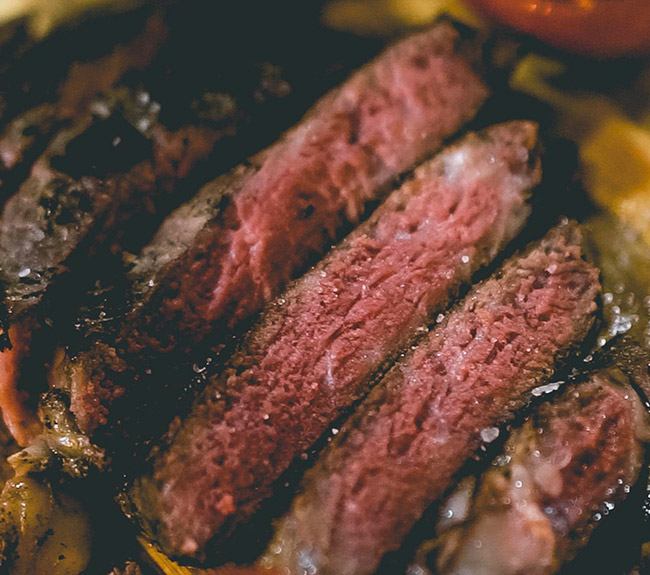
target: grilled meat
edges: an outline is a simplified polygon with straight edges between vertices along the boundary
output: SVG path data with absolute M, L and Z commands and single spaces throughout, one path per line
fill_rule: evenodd
M 521 255 L 509 260 L 495 276 L 478 285 L 412 352 L 394 366 L 360 406 L 357 415 L 347 423 L 307 476 L 290 512 L 279 522 L 272 550 L 261 562 L 289 573 L 302 573 L 304 569 L 321 574 L 356 575 L 373 573 L 385 553 L 399 548 L 403 539 L 428 506 L 441 497 L 452 484 L 453 477 L 496 425 L 509 419 L 533 388 L 545 382 L 552 374 L 557 363 L 583 340 L 593 324 L 599 287 L 597 270 L 581 258 L 581 234 L 571 223 L 555 229 Z M 166 502 L 174 492 L 172 483 L 166 494 Z M 186 466 L 186 481 L 193 468 Z M 214 505 L 213 499 L 205 499 L 208 505 Z
M 638 360 L 631 374 L 626 372 L 629 365 L 618 366 L 614 364 L 584 376 L 579 382 L 568 384 L 562 393 L 539 407 L 521 427 L 513 431 L 502 453 L 472 489 L 472 479 L 467 478 L 442 507 L 436 540 L 426 543 L 420 553 L 419 564 L 433 563 L 435 572 L 442 575 L 464 573 L 508 575 L 522 573 L 534 575 L 555 573 L 587 543 L 601 516 L 609 514 L 625 497 L 637 480 L 644 462 L 644 443 L 650 441 L 650 418 L 636 389 L 650 390 L 646 358 Z
M 368 390 L 377 372 L 429 324 L 431 314 L 440 311 L 477 269 L 490 262 L 523 226 L 529 211 L 524 199 L 539 180 L 540 170 L 534 151 L 536 127 L 531 123 L 515 122 L 470 135 L 423 165 L 370 218 L 271 305 L 232 358 L 209 379 L 192 412 L 175 433 L 168 449 L 156 459 L 152 477 L 140 480 L 135 497 L 157 498 L 155 516 L 145 518 L 153 525 L 160 523 L 160 539 L 169 553 L 201 556 L 210 541 L 221 540 L 236 525 L 251 516 L 292 461 L 326 431 L 329 424 Z
M 193 156 L 187 154 L 186 133 L 168 133 L 161 127 L 148 139 L 119 115 L 101 116 L 87 114 L 70 128 L 59 133 L 33 167 L 29 178 L 6 203 L 0 217 L 0 271 L 4 286 L 7 317 L 4 327 L 9 340 L 0 356 L 0 369 L 3 375 L 0 384 L 3 414 L 8 427 L 20 443 L 26 444 L 39 427 L 15 391 L 25 358 L 33 354 L 41 345 L 33 340 L 34 332 L 52 323 L 52 314 L 65 317 L 61 306 L 74 309 L 75 299 L 71 297 L 72 282 L 67 280 L 69 270 L 82 265 L 92 268 L 84 260 L 102 248 L 106 250 L 113 245 L 124 247 L 123 235 L 129 225 L 140 227 L 174 190 L 176 182 L 185 175 L 194 162 L 208 155 L 215 137 L 198 129 L 193 136 Z M 105 105 L 109 108 L 124 104 L 117 100 Z M 176 172 L 170 172 L 169 165 L 177 166 Z M 61 281 L 67 288 L 62 293 Z M 149 113 L 139 111 L 142 118 Z
M 197 196 L 170 216 L 136 261 L 132 271 L 135 301 L 116 332 L 92 345 L 75 360 L 61 362 L 51 377 L 55 386 L 71 389 L 71 406 L 83 430 L 90 434 L 109 421 L 113 401 L 134 387 L 145 390 L 148 382 L 159 381 L 158 359 L 172 352 L 184 358 L 207 333 L 224 334 L 258 310 L 315 257 L 323 252 L 344 227 L 357 223 L 367 205 L 386 193 L 397 176 L 440 147 L 441 143 L 474 115 L 486 96 L 486 88 L 473 70 L 466 46 L 451 25 L 443 23 L 394 45 L 314 106 L 305 119 L 275 144 L 206 186 Z

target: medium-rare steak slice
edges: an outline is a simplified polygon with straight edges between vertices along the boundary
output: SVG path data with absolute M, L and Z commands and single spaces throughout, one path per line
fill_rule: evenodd
M 300 114 L 360 56 L 339 58 L 349 43 L 336 36 L 322 34 L 303 44 L 300 56 L 277 51 L 260 63 L 254 53 L 220 54 L 219 59 L 229 62 L 212 75 L 203 73 L 201 82 L 190 90 L 176 89 L 186 98 L 179 102 L 169 97 L 161 103 L 151 94 L 159 92 L 159 75 L 171 82 L 199 46 L 183 44 L 192 21 L 170 27 L 170 37 L 150 70 L 131 78 L 132 87 L 121 86 L 91 105 L 91 111 L 78 117 L 69 127 L 58 132 L 44 154 L 36 162 L 28 179 L 5 205 L 0 217 L 0 265 L 7 295 L 11 348 L 0 354 L 0 407 L 11 431 L 24 445 L 39 429 L 32 404 L 25 401 L 26 391 L 38 391 L 45 374 L 27 372 L 32 368 L 38 371 L 51 356 L 52 330 L 42 328 L 55 320 L 59 342 L 65 325 L 71 324 L 82 293 L 99 276 L 113 278 L 104 271 L 107 262 L 103 258 L 87 259 L 95 251 L 138 251 L 165 214 L 216 173 L 222 173 L 275 137 L 295 121 Z M 329 55 L 316 60 L 311 68 L 297 66 L 310 53 L 320 53 L 326 46 Z M 296 27 L 288 21 L 286 42 L 303 37 L 288 32 Z M 119 265 L 108 268 L 121 279 Z M 38 332 L 41 346 L 31 336 Z M 176 61 L 182 43 L 181 62 Z M 337 61 L 339 70 L 330 70 Z M 105 316 L 97 322 L 104 326 Z M 250 47 L 250 40 L 240 40 Z
M 455 474 L 499 423 L 506 421 L 525 403 L 527 394 L 551 376 L 558 361 L 576 348 L 593 326 L 599 288 L 598 271 L 582 259 L 581 234 L 576 226 L 569 224 L 552 230 L 543 240 L 507 262 L 496 275 L 475 287 L 460 305 L 420 342 L 416 349 L 395 365 L 362 403 L 356 415 L 348 422 L 308 474 L 290 512 L 280 521 L 271 551 L 262 562 L 290 574 L 304 573 L 303 568 L 318 574 L 356 575 L 373 573 L 385 553 L 399 548 L 403 539 L 426 509 L 450 487 Z M 164 500 L 169 505 L 179 498 L 172 482 L 166 482 Z M 185 471 L 185 481 L 193 475 L 192 465 L 179 465 Z M 224 504 L 206 497 L 202 505 Z
M 170 444 L 155 460 L 153 475 L 139 481 L 134 491 L 136 503 L 153 498 L 157 501 L 153 515 L 144 518 L 161 529 L 157 536 L 165 549 L 175 555 L 203 556 L 207 543 L 221 541 L 236 525 L 249 518 L 271 491 L 274 481 L 325 432 L 332 421 L 368 391 L 376 374 L 429 324 L 432 313 L 439 312 L 480 267 L 490 262 L 522 227 L 530 210 L 525 202 L 529 191 L 540 179 L 540 168 L 533 149 L 536 142 L 536 126 L 527 122 L 512 122 L 470 135 L 418 168 L 410 179 L 324 259 L 271 304 L 230 360 L 209 378 L 192 411 L 173 434 Z
M 642 400 L 630 382 L 647 391 L 650 387 L 647 356 L 636 371 L 642 381 L 615 365 L 591 373 L 578 382 L 567 385 L 563 392 L 539 407 L 520 428 L 513 431 L 502 453 L 479 479 L 466 478 L 442 507 L 436 539 L 421 546 L 419 562 L 424 569 L 428 562 L 436 573 L 442 575 L 469 573 L 477 575 L 548 575 L 555 573 L 587 543 L 599 519 L 621 503 L 637 480 L 644 462 L 644 442 L 650 441 L 650 419 Z
M 174 213 L 139 257 L 130 277 L 135 279 L 136 302 L 115 335 L 92 347 L 72 363 L 63 362 L 52 378 L 55 386 L 71 388 L 72 408 L 83 431 L 90 433 L 106 423 L 113 399 L 134 386 L 143 388 L 143 380 L 160 381 L 156 368 L 159 357 L 174 350 L 183 358 L 206 333 L 227 333 L 235 324 L 256 312 L 317 255 L 321 254 L 345 227 L 357 223 L 368 203 L 382 197 L 398 176 L 439 148 L 442 142 L 472 117 L 486 97 L 487 89 L 472 68 L 473 61 L 467 54 L 469 47 L 450 24 L 443 23 L 395 44 L 315 105 L 302 122 L 279 141 L 227 175 L 212 181 L 191 201 Z M 133 375 L 143 364 L 147 374 Z

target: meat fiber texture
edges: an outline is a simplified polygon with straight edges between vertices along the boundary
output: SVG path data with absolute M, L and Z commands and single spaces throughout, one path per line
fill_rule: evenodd
M 237 524 L 248 519 L 271 492 L 273 483 L 298 455 L 311 446 L 349 405 L 367 392 L 374 374 L 429 325 L 431 314 L 441 311 L 478 268 L 490 262 L 522 227 L 530 210 L 526 202 L 529 191 L 540 179 L 539 161 L 535 155 L 536 125 L 526 122 L 512 122 L 469 135 L 425 164 L 362 225 L 330 252 L 326 258 L 272 303 L 229 362 L 209 379 L 190 416 L 182 423 L 166 451 L 156 459 L 153 477 L 140 480 L 134 498 L 157 499 L 153 515 L 145 519 L 162 527 L 158 537 L 170 554 L 202 556 L 208 543 L 221 541 Z
M 580 231 L 572 224 L 554 229 L 541 241 L 507 262 L 496 275 L 477 286 L 415 349 L 395 365 L 360 406 L 356 416 L 348 422 L 307 475 L 289 513 L 279 523 L 275 540 L 262 563 L 292 574 L 362 575 L 374 573 L 385 553 L 397 549 L 422 513 L 451 486 L 454 475 L 482 443 L 484 432 L 510 418 L 515 410 L 525 404 L 527 393 L 550 378 L 558 361 L 572 351 L 585 337 L 594 322 L 599 285 L 597 269 L 582 259 Z
M 555 573 L 587 543 L 600 518 L 608 514 L 623 501 L 638 478 L 644 462 L 644 444 L 650 440 L 650 418 L 641 398 L 630 383 L 630 377 L 615 364 L 587 376 L 580 382 L 570 384 L 551 401 L 541 405 L 522 427 L 513 431 L 501 455 L 473 489 L 473 479 L 466 479 L 441 508 L 437 541 L 423 545 L 436 549 L 435 574 L 513 575 L 517 574 L 548 575 Z M 635 386 L 648 389 L 647 357 L 642 382 L 634 381 Z
M 107 273 L 108 253 L 137 252 L 169 210 L 195 192 L 209 177 L 227 170 L 286 129 L 361 55 L 339 59 L 344 44 L 338 35 L 320 35 L 311 43 L 303 42 L 301 56 L 272 51 L 261 65 L 253 53 L 238 49 L 236 55 L 219 52 L 218 65 L 194 74 L 207 47 L 218 50 L 209 39 L 191 43 L 186 35 L 196 33 L 196 15 L 186 6 L 175 6 L 173 14 L 165 12 L 170 37 L 158 51 L 166 31 L 159 14 L 152 16 L 142 32 L 127 44 L 117 46 L 109 55 L 91 62 L 73 64 L 56 103 L 46 104 L 21 117 L 11 126 L 13 136 L 0 140 L 0 157 L 7 159 L 6 169 L 17 159 L 18 149 L 14 145 L 31 143 L 30 121 L 45 129 L 53 114 L 68 127 L 57 132 L 48 148 L 32 167 L 31 174 L 7 203 L 1 216 L 0 265 L 7 294 L 10 348 L 0 355 L 0 405 L 7 423 L 23 445 L 40 430 L 34 404 L 46 379 L 42 365 L 51 360 L 53 342 L 73 345 L 91 330 L 104 334 L 121 319 L 131 300 L 122 289 L 125 283 L 117 264 Z M 84 110 L 93 91 L 105 90 L 128 70 L 132 73 L 121 79 L 136 87 L 117 86 Z M 308 67 L 297 65 L 325 47 L 329 55 Z M 74 324 L 81 326 L 72 338 L 48 328 Z M 190 86 L 174 86 L 188 74 L 195 80 Z M 265 38 L 256 38 L 254 45 L 269 51 Z M 100 275 L 105 281 L 99 290 L 89 287 Z M 297 33 L 285 35 L 285 42 L 297 41 Z M 333 61 L 339 62 L 339 72 L 328 71 Z M 76 314 L 80 299 L 86 309 Z M 218 41 L 226 46 L 231 35 Z M 101 256 L 88 259 L 97 250 Z M 249 40 L 240 43 L 251 48 Z
M 229 333 L 237 324 L 258 311 L 317 256 L 321 255 L 344 227 L 358 222 L 368 203 L 383 197 L 397 177 L 433 152 L 476 113 L 488 91 L 474 71 L 464 43 L 451 25 L 444 23 L 395 44 L 315 105 L 305 119 L 275 144 L 226 175 L 207 185 L 196 197 L 167 219 L 150 245 L 141 253 L 132 271 L 137 302 L 111 342 L 98 344 L 53 374 L 58 386 L 72 389 L 71 406 L 83 431 L 91 434 L 109 421 L 114 398 L 125 396 L 130 387 L 146 385 L 145 380 L 158 381 L 156 365 L 161 356 L 174 352 L 183 359 L 207 333 Z

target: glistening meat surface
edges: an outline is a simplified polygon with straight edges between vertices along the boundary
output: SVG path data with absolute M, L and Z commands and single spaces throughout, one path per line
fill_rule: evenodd
M 297 120 L 314 101 L 378 48 L 374 42 L 347 38 L 321 28 L 312 19 L 318 8 L 306 6 L 300 10 L 305 27 L 294 27 L 286 13 L 296 14 L 294 5 L 259 8 L 252 23 L 245 16 L 247 7 L 218 7 L 201 2 L 165 5 L 163 27 L 156 14 L 132 42 L 115 47 L 107 57 L 72 65 L 56 102 L 35 108 L 12 124 L 14 137 L 0 145 L 0 156 L 17 159 L 15 144 L 32 137 L 31 121 L 44 129 L 48 114 L 56 113 L 61 121 L 70 119 L 68 127 L 58 132 L 47 153 L 37 161 L 40 178 L 24 184 L 1 216 L 4 233 L 0 261 L 9 294 L 29 307 L 33 322 L 22 322 L 10 304 L 11 341 L 13 348 L 0 355 L 0 408 L 22 444 L 38 431 L 33 408 L 34 389 L 46 380 L 43 373 L 27 374 L 23 367 L 50 361 L 53 343 L 74 345 L 80 334 L 61 333 L 67 325 L 77 324 L 85 336 L 87 327 L 107 332 L 106 325 L 117 323 L 131 300 L 122 288 L 126 282 L 119 265 L 110 267 L 98 258 L 86 259 L 91 250 L 137 253 L 169 211 L 198 190 L 202 184 L 266 146 Z M 94 91 L 107 89 L 126 68 L 133 68 L 120 85 L 90 105 L 94 119 L 81 111 Z M 225 20 L 218 25 L 207 15 L 218 12 Z M 35 345 L 30 334 L 35 329 L 44 346 Z M 54 322 L 57 333 L 38 329 Z M 47 291 L 46 304 L 33 294 Z M 28 406 L 23 397 L 31 390 L 33 399 Z M 90 282 L 102 277 L 99 291 Z M 81 300 L 84 311 L 74 310 Z M 167 39 L 156 53 L 166 31 Z M 58 313 L 51 323 L 50 311 Z M 28 269 L 30 276 L 17 276 Z M 64 271 L 69 280 L 61 282 Z M 156 52 L 153 63 L 146 65 Z
M 539 406 L 521 428 L 515 429 L 493 466 L 472 486 L 474 478 L 466 478 L 441 509 L 437 541 L 422 546 L 435 548 L 434 572 L 443 575 L 470 573 L 478 575 L 548 575 L 555 573 L 587 543 L 593 530 L 599 524 L 597 514 L 606 515 L 623 500 L 637 480 L 644 462 L 644 442 L 650 441 L 650 419 L 643 401 L 630 383 L 630 376 L 614 364 L 584 376 L 579 382 L 570 382 L 558 396 Z M 641 379 L 633 382 L 642 389 L 649 390 L 648 357 L 635 370 Z
M 599 286 L 597 270 L 582 259 L 580 231 L 571 224 L 552 230 L 542 241 L 506 263 L 496 275 L 474 288 L 460 305 L 423 339 L 415 350 L 396 364 L 361 404 L 357 415 L 348 422 L 308 474 L 290 512 L 280 521 L 272 549 L 262 563 L 296 575 L 305 571 L 326 575 L 363 575 L 373 573 L 385 553 L 399 548 L 403 539 L 426 509 L 450 487 L 455 474 L 482 442 L 481 432 L 508 419 L 526 400 L 526 394 L 550 377 L 558 361 L 583 341 L 593 323 Z
M 62 117 L 74 116 L 68 127 L 57 132 L 44 154 L 33 165 L 30 176 L 9 199 L 0 215 L 0 270 L 5 289 L 11 347 L 0 354 L 0 407 L 13 434 L 24 444 L 39 431 L 33 403 L 45 380 L 42 365 L 51 358 L 53 344 L 76 339 L 62 334 L 68 324 L 101 326 L 103 334 L 109 319 L 124 313 L 125 301 L 121 265 L 107 266 L 110 256 L 124 250 L 136 254 L 168 212 L 199 189 L 203 183 L 258 150 L 292 124 L 311 103 L 363 57 L 364 51 L 355 42 L 361 53 L 341 59 L 341 52 L 350 45 L 331 34 L 320 33 L 311 41 L 303 41 L 300 55 L 278 51 L 269 52 L 267 38 L 258 36 L 254 45 L 246 38 L 237 43 L 266 52 L 261 63 L 255 54 L 239 49 L 235 55 L 219 51 L 218 62 L 194 75 L 190 87 L 184 81 L 190 61 L 200 68 L 197 56 L 214 43 L 208 38 L 189 43 L 188 34 L 196 34 L 196 13 L 182 19 L 170 14 L 170 38 L 150 67 L 127 78 L 134 88 L 121 85 L 93 103 L 90 111 L 77 114 L 89 89 L 105 88 L 127 65 L 140 65 L 153 55 L 137 49 L 143 43 L 153 50 L 152 33 L 156 40 L 162 33 L 156 26 L 133 44 L 116 48 L 107 59 L 74 65 L 56 107 Z M 287 21 L 284 42 L 298 42 L 303 36 Z M 325 47 L 328 54 L 307 67 L 300 64 Z M 100 276 L 104 281 L 97 297 L 85 293 Z M 73 321 L 80 299 L 92 311 Z M 100 307 L 107 292 L 118 304 L 117 308 Z M 220 44 L 233 46 L 235 32 L 220 37 Z M 24 401 L 30 391 L 32 401 Z
M 140 254 L 130 277 L 134 278 L 136 301 L 115 334 L 54 373 L 58 386 L 72 388 L 71 405 L 83 431 L 91 433 L 111 420 L 113 399 L 161 378 L 155 372 L 161 356 L 175 351 L 184 358 L 207 333 L 226 333 L 277 295 L 287 282 L 330 246 L 342 228 L 358 222 L 368 203 L 383 197 L 398 176 L 432 153 L 476 113 L 488 93 L 466 54 L 468 48 L 451 25 L 443 23 L 392 46 L 315 105 L 305 119 L 278 142 L 228 174 L 207 185 L 199 195 L 168 218 L 150 245 Z
M 332 421 L 369 389 L 374 375 L 429 324 L 431 314 L 441 310 L 478 268 L 490 262 L 523 226 L 529 211 L 526 201 L 529 191 L 540 179 L 539 161 L 534 153 L 536 126 L 526 122 L 512 122 L 470 135 L 426 163 L 363 224 L 328 254 L 326 258 L 272 303 L 232 357 L 208 382 L 189 416 L 176 431 L 170 445 L 156 457 L 153 476 L 141 479 L 132 494 L 136 504 L 155 499 L 153 512 L 144 505 L 139 511 L 151 527 L 160 526 L 159 539 L 169 553 L 202 556 L 208 543 L 222 540 L 236 525 L 249 518 L 271 492 L 272 484 L 300 453 L 320 437 Z

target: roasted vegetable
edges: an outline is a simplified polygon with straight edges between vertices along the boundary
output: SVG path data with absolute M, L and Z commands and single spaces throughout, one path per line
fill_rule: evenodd
M 0 572 L 10 575 L 79 575 L 90 560 L 91 531 L 89 520 L 79 503 L 69 495 L 55 492 L 48 482 L 22 474 L 7 482 L 0 496 Z
M 648 105 L 635 109 L 630 106 L 623 107 L 624 94 L 593 92 L 577 86 L 596 82 L 594 76 L 604 73 L 602 69 L 594 68 L 591 74 L 566 65 L 559 61 L 536 55 L 529 55 L 518 64 L 511 77 L 511 86 L 516 90 L 530 95 L 550 105 L 556 112 L 550 132 L 576 142 L 579 150 L 584 187 L 595 204 L 617 215 L 622 221 L 642 234 L 646 242 L 650 245 L 650 125 L 647 121 Z M 607 73 L 614 73 L 615 69 L 608 69 Z
M 325 24 L 334 28 L 362 34 L 375 34 L 382 35 L 410 27 L 427 25 L 433 21 L 442 13 L 446 13 L 458 20 L 477 27 L 481 25 L 478 16 L 467 7 L 464 3 L 457 0 L 334 0 L 326 5 L 324 13 L 324 20 Z

